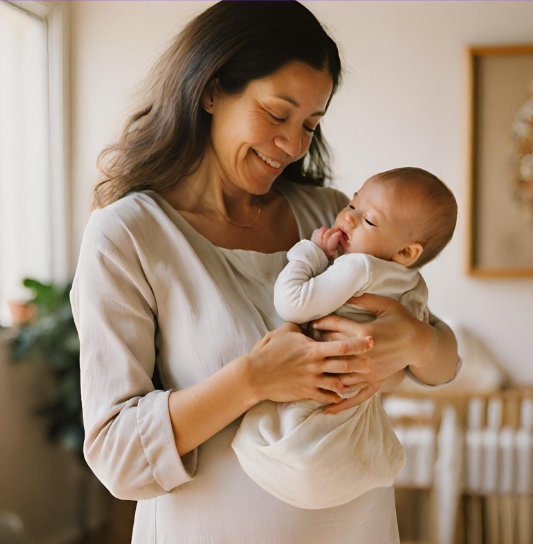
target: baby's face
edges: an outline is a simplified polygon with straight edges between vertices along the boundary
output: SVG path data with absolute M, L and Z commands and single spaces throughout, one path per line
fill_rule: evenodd
M 395 182 L 390 180 L 380 181 L 377 175 L 365 182 L 361 189 L 354 195 L 349 205 L 338 214 L 334 227 L 339 228 L 342 232 L 340 243 L 344 254 L 353 253 L 365 253 L 382 259 L 389 260 L 408 244 L 417 241 L 417 226 L 419 222 L 417 215 L 417 198 L 410 199 L 405 190 L 399 191 Z M 418 210 L 419 215 L 424 210 Z

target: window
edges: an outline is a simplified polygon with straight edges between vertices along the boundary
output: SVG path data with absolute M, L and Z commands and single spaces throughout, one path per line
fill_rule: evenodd
M 67 263 L 66 162 L 65 130 L 67 117 L 64 60 L 65 17 L 60 2 L 0 2 L 0 325 L 11 325 L 8 300 L 26 300 L 28 294 L 21 284 L 23 277 L 33 277 L 44 282 L 62 282 L 66 280 Z

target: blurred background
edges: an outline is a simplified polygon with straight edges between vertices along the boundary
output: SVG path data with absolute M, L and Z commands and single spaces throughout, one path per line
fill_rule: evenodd
M 531 544 L 531 466 L 533 414 L 530 392 L 533 385 L 533 243 L 512 244 L 513 233 L 498 241 L 498 229 L 516 220 L 516 230 L 533 238 L 533 209 L 527 193 L 527 168 L 511 168 L 513 112 L 522 115 L 521 152 L 533 160 L 531 89 L 522 82 L 533 83 L 533 48 L 505 49 L 507 45 L 533 46 L 533 1 L 306 2 L 339 44 L 345 68 L 344 83 L 321 124 L 334 153 L 334 186 L 351 195 L 374 173 L 408 164 L 432 171 L 454 191 L 459 205 L 459 221 L 455 237 L 442 256 L 424 268 L 432 312 L 451 324 L 459 338 L 465 373 L 457 384 L 429 398 L 408 386 L 384 401 L 410 459 L 397 484 L 398 514 L 403 542 Z M 38 544 L 129 542 L 135 504 L 113 499 L 89 471 L 81 458 L 77 356 L 79 348 L 69 311 L 68 294 L 88 213 L 91 189 L 97 177 L 96 157 L 105 145 L 115 140 L 138 84 L 171 39 L 192 18 L 213 3 L 201 1 L 143 1 L 9 2 L 0 0 L 0 326 L 0 544 L 23 542 Z M 492 61 L 517 57 L 525 59 L 512 76 L 488 76 Z M 485 263 L 476 250 L 484 244 L 496 249 L 496 262 Z M 493 194 L 497 185 L 496 208 L 481 208 L 485 192 Z M 508 113 L 497 116 L 510 88 L 514 93 Z M 485 213 L 494 230 L 484 232 L 475 221 Z M 505 251 L 511 246 L 522 261 L 511 266 Z M 505 134 L 503 143 L 490 143 L 493 134 Z M 506 217 L 497 206 L 508 200 Z M 494 169 L 489 159 L 502 157 Z

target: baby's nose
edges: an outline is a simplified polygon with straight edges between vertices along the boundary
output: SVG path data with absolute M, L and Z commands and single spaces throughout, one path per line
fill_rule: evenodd
M 345 218 L 349 225 L 353 228 L 356 226 L 356 222 L 354 217 L 352 213 L 348 212 L 345 214 Z

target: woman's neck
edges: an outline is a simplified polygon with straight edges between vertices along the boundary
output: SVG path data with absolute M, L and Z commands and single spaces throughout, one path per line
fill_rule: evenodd
M 238 224 L 248 224 L 254 219 L 261 207 L 263 199 L 261 195 L 250 194 L 244 189 L 231 182 L 228 177 L 214 161 L 204 160 L 196 172 L 180 181 L 175 188 L 159 192 L 176 208 L 181 211 L 197 214 L 212 213 L 214 209 L 227 221 L 232 221 Z

